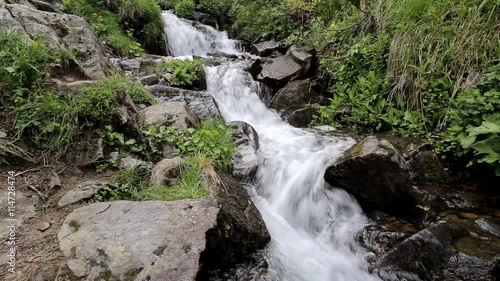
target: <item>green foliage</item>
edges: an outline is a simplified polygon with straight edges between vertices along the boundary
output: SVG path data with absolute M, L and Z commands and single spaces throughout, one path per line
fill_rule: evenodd
M 14 156 L 25 159 L 29 161 L 32 161 L 32 155 L 20 147 L 9 141 L 3 138 L 0 138 L 0 164 L 8 164 L 7 157 L 8 156 Z
M 193 0 L 184 0 L 175 5 L 175 14 L 180 17 L 189 19 L 193 19 L 195 15 L 195 8 L 196 6 Z
M 133 39 L 131 29 L 123 30 L 120 22 L 120 18 L 117 14 L 105 9 L 95 0 L 64 0 L 65 9 L 72 13 L 80 16 L 86 19 L 90 24 L 103 43 L 113 49 L 116 54 L 120 56 L 130 57 L 142 55 L 144 52 L 140 44 Z
M 149 173 L 148 169 L 138 168 L 133 168 L 129 169 L 125 169 L 118 172 L 116 180 L 110 184 L 107 185 L 92 198 L 92 201 L 97 202 L 109 201 L 124 200 L 137 200 L 141 199 L 140 192 L 148 187 Z
M 233 1 L 231 0 L 201 0 L 197 3 L 199 3 L 196 8 L 202 12 L 210 14 L 214 16 L 221 16 L 221 14 L 224 14 L 229 12 L 232 6 Z
M 0 29 L 0 104 L 10 103 L 15 106 L 21 104 L 27 98 L 29 98 L 30 93 L 36 93 L 44 87 L 44 83 L 48 75 L 48 70 L 50 69 L 51 63 L 55 63 L 63 58 L 63 51 L 48 51 L 42 40 L 33 40 L 19 32 Z
M 156 67 L 156 71 L 160 73 L 168 73 L 172 74 L 171 84 L 175 86 L 192 87 L 201 87 L 201 83 L 203 82 L 205 76 L 204 65 L 204 61 L 201 59 L 195 59 L 191 60 L 187 59 L 183 60 L 179 59 L 173 59 L 169 61 L 160 63 Z

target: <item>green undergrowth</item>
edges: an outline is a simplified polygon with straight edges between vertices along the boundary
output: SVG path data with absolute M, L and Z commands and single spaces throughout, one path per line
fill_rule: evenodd
M 319 60 L 319 75 L 328 78 L 330 83 L 330 105 L 321 108 L 314 124 L 332 126 L 364 133 L 380 133 L 390 131 L 406 136 L 415 136 L 429 140 L 434 144 L 436 152 L 452 166 L 457 168 L 454 172 L 461 175 L 465 171 L 491 169 L 500 172 L 500 146 L 496 137 L 499 120 L 497 114 L 498 84 L 500 57 L 500 34 L 497 29 L 500 18 L 500 4 L 495 0 L 397 0 L 375 1 L 343 0 L 287 0 L 265 1 L 234 0 L 228 13 L 232 23 L 232 29 L 241 37 L 250 41 L 269 40 L 279 40 L 289 44 L 305 44 L 316 48 Z M 228 2 L 221 0 L 214 6 L 224 6 Z
M 0 30 L 0 104 L 14 122 L 13 128 L 16 133 L 16 137 L 22 137 L 30 140 L 41 153 L 53 159 L 57 159 L 62 156 L 84 130 L 92 130 L 99 126 L 110 124 L 113 120 L 115 106 L 123 96 L 129 95 L 135 103 L 152 103 L 150 96 L 141 85 L 123 76 L 116 75 L 98 82 L 94 85 L 83 89 L 83 94 L 57 91 L 48 87 L 47 79 L 51 70 L 54 65 L 67 65 L 70 60 L 74 60 L 72 53 L 63 49 L 49 50 L 42 39 L 33 40 L 17 32 Z M 28 155 L 12 143 L 5 141 L 0 147 L 0 154 Z
M 190 88 L 192 87 L 201 88 L 205 77 L 204 64 L 204 60 L 196 58 L 192 60 L 186 59 L 173 59 L 169 61 L 160 63 L 155 66 L 155 71 L 159 74 L 163 74 L 170 73 L 172 77 L 169 82 L 174 86 Z
M 143 55 L 145 48 L 148 52 L 160 54 L 164 52 L 163 23 L 161 14 L 161 10 L 154 0 L 116 0 L 112 1 L 106 0 L 64 0 L 63 2 L 67 11 L 85 18 L 92 26 L 94 30 L 104 44 L 112 48 L 115 53 L 120 56 L 130 57 Z
M 148 155 L 149 160 L 158 161 L 163 157 L 160 150 L 165 143 L 175 146 L 175 154 L 187 160 L 187 164 L 181 168 L 181 174 L 179 183 L 173 186 L 149 186 L 149 172 L 143 169 L 121 170 L 117 181 L 106 188 L 98 195 L 94 199 L 98 201 L 121 200 L 175 200 L 191 198 L 207 198 L 210 185 L 221 183 L 217 171 L 228 171 L 235 149 L 234 145 L 231 140 L 231 131 L 222 121 L 214 119 L 203 120 L 199 128 L 192 128 L 184 132 L 178 132 L 176 128 L 163 126 L 159 128 L 152 126 L 146 129 L 143 133 L 145 138 L 141 140 L 127 140 L 123 134 L 112 132 L 111 128 L 102 135 L 107 145 L 116 148 L 124 155 L 133 153 L 143 155 Z M 128 177 L 121 177 L 122 173 Z M 139 177 L 138 173 L 142 173 Z

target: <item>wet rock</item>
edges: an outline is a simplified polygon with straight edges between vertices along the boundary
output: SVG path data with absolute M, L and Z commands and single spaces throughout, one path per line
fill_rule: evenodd
M 154 85 L 159 83 L 160 81 L 157 75 L 153 74 L 151 75 L 145 76 L 141 78 L 140 79 L 139 81 L 144 85 Z
M 429 280 L 427 276 L 432 276 L 441 273 L 449 259 L 455 252 L 451 245 L 454 238 L 458 237 L 462 233 L 459 229 L 448 223 L 444 222 L 439 222 L 413 235 L 402 242 L 377 261 L 376 266 L 378 275 L 384 280 L 405 280 L 397 278 L 388 278 L 400 275 L 412 276 L 409 280 Z
M 47 230 L 51 226 L 50 223 L 44 222 L 40 222 L 38 223 L 37 223 L 36 227 L 39 231 L 43 232 Z
M 438 184 L 447 184 L 451 182 L 451 179 L 447 172 L 444 169 L 435 153 L 431 151 L 420 151 L 413 157 L 408 161 L 411 177 L 413 182 L 417 183 Z
M 206 55 L 209 56 L 219 58 L 237 59 L 238 57 L 238 56 L 234 54 L 230 54 L 218 51 L 219 52 L 215 52 L 209 53 Z
M 151 176 L 149 182 L 151 186 L 158 185 L 170 187 L 176 184 L 180 181 L 180 177 L 181 167 L 187 164 L 186 161 L 179 157 L 169 158 L 164 159 L 156 164 L 153 168 L 151 172 Z
M 72 189 L 65 193 L 62 198 L 58 200 L 57 206 L 62 207 L 75 203 L 85 199 L 90 199 L 107 185 L 109 184 L 108 182 L 96 181 L 87 181 Z
M 358 239 L 361 243 L 362 246 L 368 249 L 373 252 L 378 256 L 382 255 L 386 253 L 405 238 L 408 236 L 405 233 L 389 231 L 383 227 L 379 225 L 369 225 L 364 228 L 362 232 L 358 235 Z
M 261 72 L 263 68 L 262 65 L 262 61 L 259 59 L 255 59 L 257 60 L 254 60 L 245 67 L 244 70 L 250 73 L 254 79 L 255 81 Z
M 316 93 L 314 91 L 311 86 L 311 82 L 308 78 L 304 80 L 298 80 L 290 82 L 276 93 L 274 100 L 271 105 L 271 107 L 277 110 L 285 118 L 289 116 L 293 111 L 305 108 L 309 104 L 322 102 L 324 98 Z
M 480 229 L 484 231 L 494 235 L 500 237 L 500 225 L 497 224 L 491 221 L 482 218 L 476 220 L 475 223 Z
M 315 61 L 316 51 L 314 48 L 310 47 L 300 47 L 292 46 L 290 50 L 290 54 L 293 59 L 303 67 L 303 71 L 304 73 L 313 72 L 315 71 Z
M 304 108 L 298 109 L 294 111 L 288 115 L 287 122 L 291 125 L 298 128 L 307 128 L 313 120 L 315 115 L 317 115 L 319 109 L 319 105 L 317 104 L 313 104 L 312 106 Z
M 194 20 L 202 24 L 211 26 L 216 29 L 218 29 L 217 19 L 210 15 L 205 13 L 199 12 L 195 12 Z
M 122 201 L 110 203 L 97 203 L 82 207 L 71 213 L 65 220 L 58 235 L 59 245 L 67 260 L 68 266 L 77 277 L 83 277 L 87 280 L 97 280 L 101 278 L 108 280 L 169 280 L 190 281 L 195 279 L 200 267 L 200 257 L 207 247 L 207 231 L 216 227 L 219 208 L 214 200 L 181 200 L 166 202 L 153 201 L 145 202 L 132 202 Z
M 378 209 L 383 210 L 390 214 L 405 214 L 416 205 L 412 192 L 412 186 L 407 164 L 399 153 L 392 144 L 385 140 L 371 136 L 366 138 L 350 149 L 345 152 L 344 156 L 331 166 L 326 169 L 325 176 L 325 180 L 332 185 L 340 187 L 351 193 L 360 200 L 361 204 L 370 207 L 374 207 Z
M 13 28 L 33 38 L 44 37 L 48 49 L 56 49 L 64 45 L 68 48 L 76 52 L 76 57 L 80 58 L 78 63 L 84 71 L 85 75 L 92 79 L 97 79 L 105 77 L 107 73 L 112 72 L 114 68 L 109 62 L 100 42 L 94 33 L 90 25 L 84 19 L 74 15 L 56 13 L 41 11 L 24 5 L 16 4 L 9 4 L 4 6 L 0 6 L 0 26 L 8 29 Z
M 250 52 L 255 55 L 263 57 L 269 56 L 272 53 L 276 51 L 281 51 L 283 52 L 286 48 L 281 44 L 274 41 L 263 41 L 265 42 L 258 43 L 251 46 Z
M 449 281 L 464 280 L 494 280 L 495 276 L 492 272 L 493 262 L 491 261 L 472 256 L 469 256 L 461 252 L 458 252 L 450 258 L 444 266 L 446 267 L 441 274 L 442 276 L 439 280 Z
M 281 86 L 287 83 L 296 79 L 300 78 L 303 72 L 303 67 L 299 64 L 295 62 L 291 56 L 283 56 L 273 60 L 269 63 L 262 64 L 262 70 L 258 77 L 258 80 L 270 85 L 277 87 Z
M 186 105 L 184 102 L 165 102 L 159 104 L 148 107 L 142 111 L 144 115 L 145 119 L 145 123 L 146 127 L 153 125 L 156 127 L 165 126 L 172 126 L 176 127 L 178 131 L 185 131 L 188 127 L 198 126 L 199 122 L 198 119 L 190 109 Z
M 236 147 L 236 152 L 232 162 L 232 175 L 238 179 L 241 180 L 251 181 L 254 177 L 259 165 L 257 153 L 259 148 L 259 141 L 258 134 L 252 126 L 242 121 L 236 121 L 229 124 L 232 130 L 232 140 Z
M 204 91 L 194 91 L 188 90 L 172 87 L 156 85 L 147 89 L 161 102 L 185 102 L 186 104 L 197 117 L 201 119 L 212 118 L 220 118 L 221 114 L 215 101 L 211 95 Z

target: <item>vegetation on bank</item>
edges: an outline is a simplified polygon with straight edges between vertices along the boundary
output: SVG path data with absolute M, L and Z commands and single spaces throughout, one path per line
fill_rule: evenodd
M 160 6 L 153 0 L 63 0 L 66 10 L 71 13 L 78 15 L 86 19 L 91 25 L 96 33 L 104 44 L 110 47 L 117 55 L 126 57 L 139 56 L 144 53 L 144 49 L 150 53 L 154 53 L 161 54 L 165 52 L 165 45 L 163 33 L 163 24 Z
M 203 82 L 205 78 L 204 61 L 203 59 L 196 58 L 192 60 L 188 59 L 173 59 L 169 61 L 161 63 L 156 65 L 155 70 L 159 74 L 169 74 L 172 76 L 169 80 L 173 86 L 186 87 L 196 87 L 201 88 Z
M 71 53 L 63 49 L 48 51 L 42 39 L 33 40 L 17 32 L 0 30 L 0 85 L 1 97 L 0 104 L 14 121 L 14 128 L 18 136 L 23 136 L 32 141 L 35 146 L 56 159 L 62 156 L 70 145 L 86 130 L 90 130 L 112 124 L 115 106 L 123 96 L 129 95 L 135 103 L 152 103 L 151 97 L 141 85 L 121 75 L 112 76 L 83 89 L 83 94 L 55 91 L 47 86 L 47 80 L 50 70 L 56 65 L 67 64 L 72 57 Z
M 219 17 L 229 18 L 228 28 L 242 38 L 250 41 L 269 40 L 279 40 L 289 44 L 306 44 L 317 48 L 320 62 L 320 75 L 330 80 L 330 105 L 321 108 L 315 124 L 327 124 L 339 128 L 351 128 L 362 133 L 378 133 L 392 131 L 402 135 L 417 136 L 433 142 L 437 153 L 448 162 L 459 168 L 456 172 L 463 172 L 463 168 L 481 169 L 491 167 L 500 176 L 500 83 L 500 33 L 498 25 L 500 18 L 500 4 L 494 0 L 438 0 L 391 0 L 383 1 L 361 0 L 275 0 L 209 0 L 196 2 L 195 10 Z M 175 5 L 180 1 L 169 1 Z
M 203 120 L 199 128 L 190 128 L 184 132 L 178 132 L 175 127 L 168 127 L 162 126 L 158 128 L 151 126 L 142 132 L 142 138 L 128 139 L 122 134 L 112 131 L 110 127 L 102 136 L 108 146 L 116 149 L 125 155 L 133 153 L 139 154 L 156 162 L 163 157 L 162 149 L 164 145 L 172 145 L 175 149 L 174 154 L 188 160 L 186 165 L 181 168 L 180 183 L 170 187 L 158 186 L 149 186 L 149 172 L 144 166 L 120 171 L 117 181 L 104 189 L 93 198 L 98 201 L 121 200 L 175 200 L 191 198 L 200 198 L 208 196 L 209 185 L 218 184 L 220 180 L 217 171 L 228 171 L 235 149 L 234 145 L 231 140 L 231 131 L 221 120 L 213 119 Z M 116 163 L 104 163 L 105 167 L 116 165 Z

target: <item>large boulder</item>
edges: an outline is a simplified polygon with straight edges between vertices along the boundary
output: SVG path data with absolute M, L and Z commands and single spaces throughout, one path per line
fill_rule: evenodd
M 285 56 L 282 56 L 275 59 L 270 62 L 263 64 L 261 73 L 257 77 L 259 81 L 262 81 L 267 84 L 271 85 L 275 88 L 279 88 L 283 86 L 287 83 L 291 81 L 295 80 L 299 78 L 303 75 L 304 71 L 303 67 L 298 63 L 289 55 Z
M 97 203 L 85 206 L 74 211 L 65 220 L 58 234 L 58 238 L 60 249 L 66 257 L 69 268 L 78 277 L 88 280 L 168 280 L 191 281 L 195 279 L 200 267 L 200 257 L 207 248 L 207 243 L 210 238 L 205 233 L 217 226 L 217 215 L 221 211 L 214 200 L 187 200 L 167 202 L 150 201 L 146 202 L 131 202 L 121 201 L 109 203 Z
M 238 180 L 251 181 L 255 175 L 259 164 L 257 155 L 259 147 L 259 140 L 258 135 L 254 128 L 247 123 L 240 121 L 234 121 L 229 124 L 232 130 L 232 140 L 236 147 L 236 152 L 232 162 L 232 173 Z
M 311 86 L 311 79 L 306 79 L 304 80 L 299 80 L 293 81 L 289 83 L 284 87 L 277 92 L 274 99 L 271 104 L 271 107 L 277 110 L 285 118 L 293 112 L 293 111 L 304 108 L 310 104 L 319 103 L 326 99 L 314 91 Z
M 304 74 L 305 73 L 310 72 L 314 72 L 316 69 L 316 51 L 314 48 L 310 47 L 302 47 L 292 46 L 290 50 L 290 54 L 293 59 L 303 67 Z
M 464 234 L 458 227 L 446 222 L 437 222 L 413 235 L 396 246 L 372 265 L 375 273 L 384 281 L 424 281 L 441 280 L 445 281 L 466 280 L 494 280 L 495 276 L 495 263 L 498 267 L 498 262 L 494 260 L 483 259 L 478 257 L 470 256 L 464 253 L 458 251 L 453 248 L 453 241 Z
M 12 28 L 26 34 L 32 38 L 43 37 L 49 49 L 54 49 L 62 47 L 75 51 L 81 67 L 86 76 L 93 79 L 103 78 L 106 74 L 111 72 L 113 68 L 108 59 L 99 41 L 88 22 L 82 18 L 74 15 L 55 13 L 38 10 L 24 5 L 14 4 L 0 5 L 0 25 L 4 28 Z
M 403 214 L 408 213 L 416 204 L 413 195 L 413 190 L 407 165 L 404 159 L 391 143 L 386 140 L 371 136 L 366 138 L 347 151 L 341 159 L 326 169 L 325 176 L 325 180 L 334 186 L 341 187 L 355 196 L 363 205 L 376 208 L 391 213 Z
M 220 118 L 221 116 L 220 112 L 216 103 L 214 99 L 211 95 L 204 91 L 195 91 L 182 89 L 169 86 L 159 85 L 152 85 L 145 88 L 156 98 L 161 102 L 185 102 L 190 109 L 197 117 L 201 119 L 210 118 Z
M 145 108 L 142 112 L 144 115 L 145 120 L 145 125 L 148 126 L 152 125 L 156 127 L 165 126 L 172 126 L 181 132 L 186 130 L 190 127 L 197 126 L 199 123 L 198 119 L 190 109 L 186 105 L 184 102 L 166 102 L 158 104 Z
M 269 56 L 274 52 L 278 51 L 279 52 L 283 52 L 287 49 L 281 43 L 273 41 L 265 41 L 252 45 L 249 51 L 253 54 L 263 57 Z
M 294 111 L 288 115 L 287 120 L 288 123 L 293 126 L 299 128 L 306 128 L 310 125 L 314 118 L 317 114 L 319 110 L 319 105 L 317 104 L 313 104 L 313 105 L 299 109 L 298 109 Z

